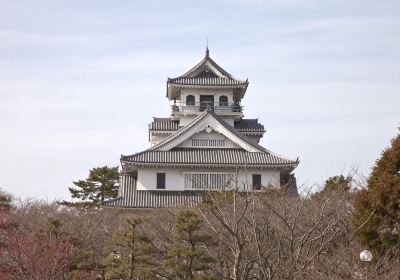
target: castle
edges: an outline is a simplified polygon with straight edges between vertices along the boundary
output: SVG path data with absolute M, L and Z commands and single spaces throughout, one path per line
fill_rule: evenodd
M 241 80 L 234 77 L 218 65 L 210 56 L 207 47 L 205 56 L 198 64 L 181 76 L 174 78 L 168 78 L 166 96 L 171 103 L 171 115 L 167 118 L 155 117 L 149 127 L 149 139 L 151 147 L 141 152 L 121 157 L 122 172 L 118 198 L 103 202 L 104 206 L 113 207 L 142 208 L 192 206 L 201 200 L 201 193 L 205 191 L 221 191 L 235 189 L 242 191 L 259 191 L 266 187 L 277 188 L 284 186 L 297 192 L 295 176 L 291 173 L 299 163 L 299 159 L 292 159 L 278 155 L 262 147 L 259 143 L 265 132 L 264 126 L 255 119 L 245 119 L 241 103 L 248 87 L 248 80 Z

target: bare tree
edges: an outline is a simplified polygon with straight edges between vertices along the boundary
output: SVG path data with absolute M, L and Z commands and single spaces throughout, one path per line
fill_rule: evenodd
M 334 270 L 338 263 L 330 263 L 329 269 L 322 269 L 331 253 L 341 246 L 345 249 L 352 235 L 350 222 L 351 212 L 351 197 L 343 191 L 327 192 L 317 197 L 311 197 L 309 190 L 303 197 L 295 197 L 275 189 L 267 189 L 261 192 L 232 191 L 228 192 L 209 192 L 198 209 L 206 223 L 209 231 L 215 236 L 219 244 L 214 248 L 208 248 L 219 261 L 219 265 L 215 268 L 220 279 L 307 279 L 314 278 L 329 279 L 337 274 Z M 337 261 L 333 258 L 329 257 L 330 262 Z

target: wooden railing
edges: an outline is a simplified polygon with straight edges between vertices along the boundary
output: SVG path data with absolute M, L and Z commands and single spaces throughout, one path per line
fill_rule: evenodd
M 176 102 L 178 103 L 174 103 L 171 107 L 173 112 L 201 112 L 207 110 L 211 110 L 217 112 L 242 112 L 243 107 L 239 103 L 235 102 L 192 102 L 188 103 L 184 102 Z

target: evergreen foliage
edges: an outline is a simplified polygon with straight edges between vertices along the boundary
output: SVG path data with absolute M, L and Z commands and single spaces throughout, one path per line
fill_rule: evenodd
M 355 228 L 360 228 L 357 232 L 362 243 L 380 252 L 390 250 L 400 255 L 400 133 L 391 142 L 391 146 L 383 151 L 380 158 L 376 162 L 371 175 L 368 180 L 368 185 L 366 189 L 360 190 L 356 196 L 354 205 L 355 209 L 353 217 L 353 224 Z
M 214 279 L 210 273 L 211 265 L 215 261 L 205 250 L 203 245 L 207 242 L 211 242 L 211 236 L 202 233 L 201 230 L 203 223 L 196 213 L 190 210 L 183 210 L 178 214 L 175 226 L 175 233 L 172 239 L 175 246 L 168 250 L 166 259 L 164 263 L 171 276 L 172 279 L 182 279 L 186 280 L 201 279 Z
M 130 217 L 125 220 L 126 227 L 115 231 L 106 247 L 104 264 L 106 269 L 106 279 L 126 279 L 145 280 L 155 279 L 156 258 L 158 251 L 151 241 L 149 237 L 140 227 L 143 221 L 143 218 L 137 217 Z
M 338 175 L 337 176 L 333 176 L 328 178 L 325 182 L 323 191 L 343 191 L 347 192 L 351 190 L 352 177 L 348 176 Z
M 90 207 L 98 207 L 104 200 L 117 197 L 118 192 L 119 174 L 118 167 L 112 167 L 105 166 L 101 167 L 97 167 L 90 170 L 88 178 L 84 180 L 74 181 L 73 184 L 77 187 L 68 187 L 72 197 L 81 200 L 77 202 L 62 201 L 61 204 L 69 206 L 78 206 L 87 208 Z
M 8 208 L 11 207 L 11 197 L 10 195 L 5 193 L 0 189 L 0 210 L 4 208 Z

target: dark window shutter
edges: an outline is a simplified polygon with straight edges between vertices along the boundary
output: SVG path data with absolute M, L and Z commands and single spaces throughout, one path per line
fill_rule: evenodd
M 157 173 L 157 183 L 156 188 L 159 189 L 165 189 L 165 175 L 167 174 L 163 173 Z
M 228 106 L 228 97 L 226 96 L 220 96 L 219 99 L 219 106 Z
M 252 176 L 252 180 L 253 190 L 261 190 L 261 174 L 253 174 Z
M 186 98 L 186 105 L 189 106 L 194 106 L 195 104 L 195 97 L 192 95 L 188 95 Z

